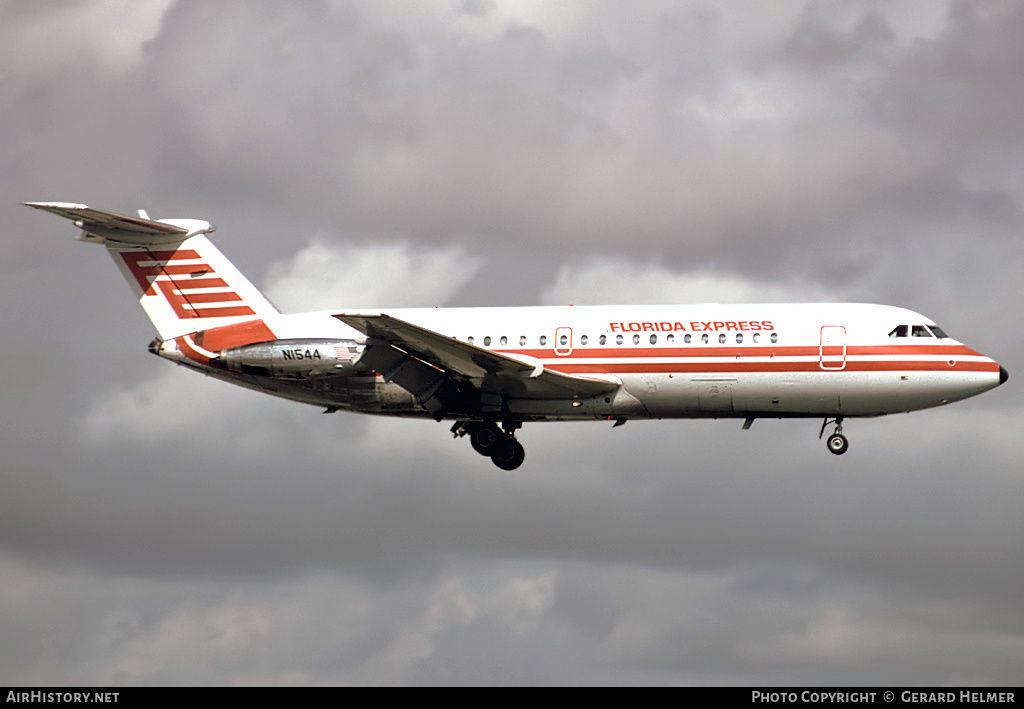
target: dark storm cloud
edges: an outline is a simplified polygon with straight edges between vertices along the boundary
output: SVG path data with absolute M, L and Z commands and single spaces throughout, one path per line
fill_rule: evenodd
M 852 451 L 834 460 L 815 437 L 816 423 L 758 421 L 749 432 L 729 421 L 526 427 L 527 463 L 517 475 L 499 475 L 441 425 L 335 415 L 229 388 L 145 355 L 151 327 L 100 248 L 70 243 L 71 226 L 15 204 L 30 199 L 80 200 L 101 208 L 211 219 L 221 248 L 259 284 L 303 307 L 350 304 L 370 295 L 394 306 L 671 299 L 703 288 L 717 298 L 830 298 L 890 302 L 927 312 L 955 335 L 1020 373 L 1021 234 L 1020 9 L 1011 4 L 776 3 L 766 14 L 745 4 L 651 3 L 644 12 L 620 3 L 113 3 L 93 2 L 0 5 L 0 191 L 6 193 L 1 327 L 7 342 L 0 421 L 4 459 L 0 510 L 0 679 L 10 684 L 177 683 L 1013 683 L 1020 677 L 1024 630 L 1021 626 L 1020 405 L 1013 384 L 953 408 L 848 424 Z

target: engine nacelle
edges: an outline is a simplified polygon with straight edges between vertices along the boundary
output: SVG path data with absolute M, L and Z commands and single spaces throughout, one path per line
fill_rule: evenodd
M 288 339 L 253 344 L 222 350 L 218 359 L 221 365 L 227 369 L 257 375 L 296 378 L 312 378 L 336 375 L 355 370 L 362 349 L 354 340 Z

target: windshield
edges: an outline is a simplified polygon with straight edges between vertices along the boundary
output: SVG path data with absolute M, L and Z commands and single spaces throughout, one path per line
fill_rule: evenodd
M 948 336 L 942 329 L 935 325 L 898 325 L 887 335 L 891 338 L 920 337 L 930 337 L 933 335 L 938 338 L 948 338 Z

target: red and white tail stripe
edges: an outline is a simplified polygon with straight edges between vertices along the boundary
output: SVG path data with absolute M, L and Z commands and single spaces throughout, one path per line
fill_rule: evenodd
M 269 302 L 216 248 L 205 235 L 199 234 L 175 243 L 153 246 L 130 246 L 108 243 L 108 249 L 134 290 L 142 305 L 156 326 L 162 339 L 170 339 L 190 333 L 263 317 L 277 312 Z
M 121 256 L 142 290 L 144 296 L 156 296 L 158 289 L 179 319 L 253 316 L 257 313 L 251 307 L 243 303 L 243 299 L 195 250 L 182 248 L 175 251 L 123 251 Z

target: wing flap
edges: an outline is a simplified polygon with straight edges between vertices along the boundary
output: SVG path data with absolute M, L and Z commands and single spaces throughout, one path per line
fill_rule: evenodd
M 550 370 L 539 360 L 528 357 L 490 351 L 383 313 L 344 313 L 335 315 L 336 318 L 383 345 L 400 350 L 437 368 L 457 380 L 469 381 L 483 392 L 503 394 L 515 397 L 537 399 L 557 399 L 594 396 L 613 391 L 622 384 L 614 377 L 582 377 Z

